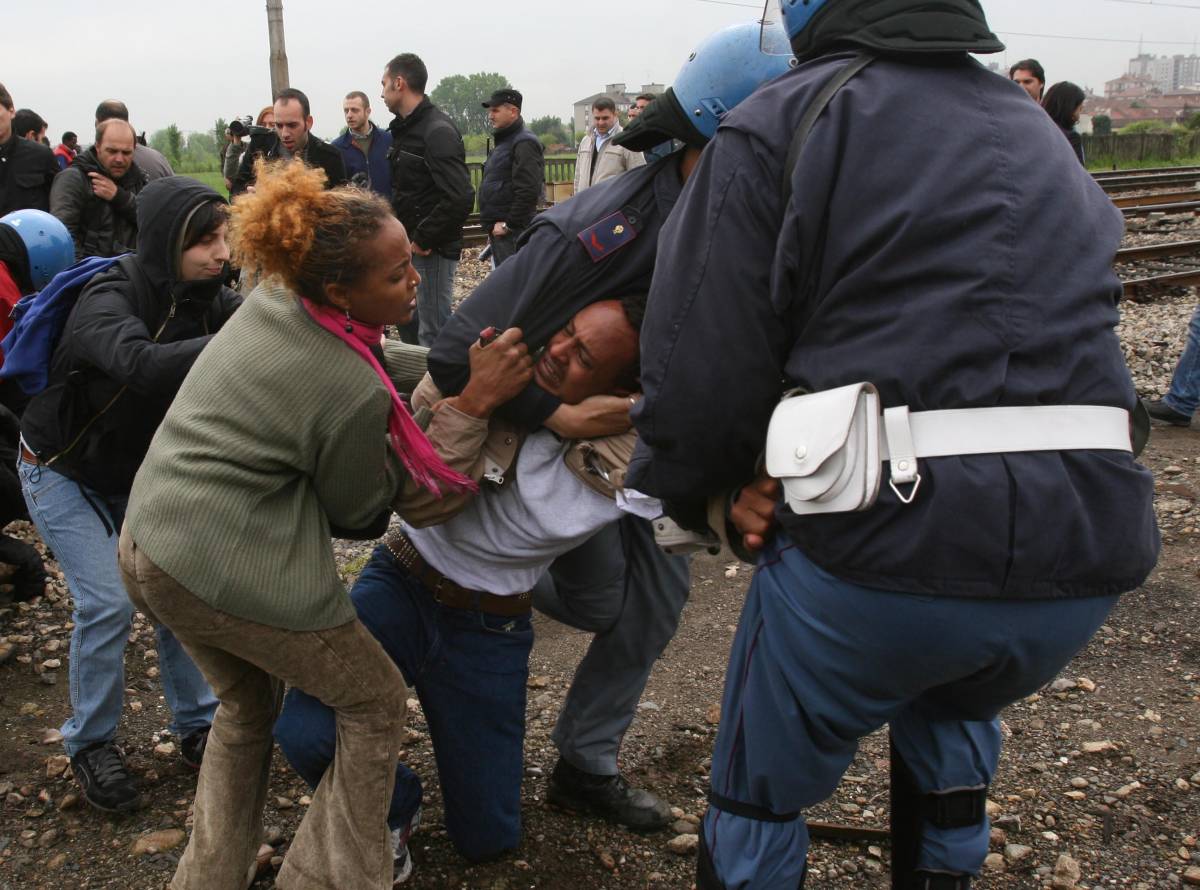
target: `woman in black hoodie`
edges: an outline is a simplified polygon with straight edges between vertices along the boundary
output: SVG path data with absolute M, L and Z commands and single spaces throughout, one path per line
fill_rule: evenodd
M 240 296 L 222 284 L 226 263 L 227 202 L 217 192 L 185 176 L 156 179 L 138 197 L 138 250 L 119 259 L 88 282 L 68 318 L 52 358 L 48 387 L 32 399 L 23 415 L 20 475 L 31 517 L 61 566 L 75 602 L 69 669 L 72 716 L 62 725 L 65 747 L 87 801 L 104 810 L 126 810 L 139 805 L 138 791 L 113 740 L 123 704 L 123 655 L 133 613 L 116 562 L 116 542 L 134 476 L 169 405 L 199 353 L 240 304 Z M 198 768 L 217 700 L 178 642 L 165 628 L 159 628 L 157 649 L 163 685 L 184 761 Z

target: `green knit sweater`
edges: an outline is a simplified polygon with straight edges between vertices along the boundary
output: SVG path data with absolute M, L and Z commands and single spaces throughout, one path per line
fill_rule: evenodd
M 406 476 L 386 437 L 390 396 L 370 366 L 348 346 L 313 321 L 292 294 L 275 282 L 261 284 L 200 355 L 170 408 L 134 481 L 126 518 L 132 537 L 152 562 L 195 595 L 218 610 L 256 622 L 299 631 L 324 629 L 352 621 L 356 614 L 337 571 L 330 539 L 330 521 L 347 528 L 365 527 L 392 499 Z M 398 345 L 385 349 L 388 371 L 399 383 L 424 369 L 423 355 Z

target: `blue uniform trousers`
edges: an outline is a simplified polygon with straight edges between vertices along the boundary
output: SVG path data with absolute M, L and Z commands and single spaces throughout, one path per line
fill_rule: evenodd
M 401 670 L 408 685 L 416 691 L 426 719 L 438 769 L 447 832 L 461 855 L 474 861 L 486 860 L 518 845 L 520 838 L 520 802 L 528 661 L 533 634 L 529 615 L 511 618 L 439 605 L 425 586 L 399 566 L 386 547 L 378 547 L 350 593 L 359 618 Z M 275 728 L 275 736 L 288 761 L 310 785 L 317 785 L 333 757 L 336 733 L 332 709 L 298 689 L 290 690 Z M 408 825 L 422 801 L 420 778 L 400 762 L 388 816 L 391 829 Z
M 887 723 L 921 793 L 991 782 L 1000 753 L 999 710 L 1049 682 L 1104 621 L 1117 597 L 1040 600 L 972 599 L 922 596 L 871 589 L 844 582 L 817 567 L 782 535 L 765 550 L 749 591 L 731 653 L 712 768 L 712 788 L 718 795 L 781 815 L 799 811 L 830 796 L 853 759 L 859 739 Z M 728 890 L 795 889 L 803 871 L 809 840 L 803 816 L 790 821 L 762 821 L 709 807 L 701 827 L 717 874 Z M 976 873 L 988 849 L 987 820 L 982 825 L 941 830 L 925 822 L 917 868 L 955 873 Z
M 555 561 L 533 590 L 536 609 L 560 622 L 596 634 L 576 671 L 551 737 L 563 758 L 577 768 L 598 775 L 617 775 L 621 741 L 632 720 L 654 664 L 675 634 L 689 591 L 688 557 L 668 555 L 655 545 L 651 522 L 629 514 Z

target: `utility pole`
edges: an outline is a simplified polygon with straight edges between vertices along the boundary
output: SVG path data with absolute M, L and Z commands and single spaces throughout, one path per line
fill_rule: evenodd
M 285 45 L 282 0 L 266 0 L 270 53 L 269 59 L 272 97 L 290 86 L 287 57 Z

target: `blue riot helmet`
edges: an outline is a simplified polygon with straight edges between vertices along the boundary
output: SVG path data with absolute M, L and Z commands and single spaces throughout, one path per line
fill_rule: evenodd
M 0 218 L 0 224 L 5 224 L 15 230 L 26 247 L 31 282 L 35 290 L 40 290 L 59 272 L 71 265 L 75 261 L 74 243 L 66 226 L 58 219 L 49 213 L 34 209 L 25 209 L 12 212 Z
M 668 139 L 677 139 L 692 147 L 703 148 L 714 135 L 723 116 L 767 81 L 785 72 L 794 64 L 789 51 L 769 53 L 760 48 L 764 27 L 757 21 L 727 27 L 706 38 L 688 58 L 671 87 L 649 104 L 639 117 L 614 139 L 615 143 L 634 151 L 646 151 Z M 777 47 L 787 48 L 787 37 L 778 22 L 764 28 Z
M 825 6 L 831 4 L 834 0 L 766 0 L 763 16 L 762 47 L 764 52 L 786 53 L 791 54 L 791 40 L 808 26 L 813 17 Z M 782 16 L 782 26 L 776 34 L 768 27 L 777 16 L 775 7 Z M 779 34 L 783 35 L 783 49 L 779 45 Z
M 787 35 L 777 22 L 753 22 L 728 27 L 706 38 L 690 56 L 678 73 L 672 85 L 674 96 L 695 129 L 707 140 L 714 136 L 722 117 L 764 83 L 787 71 L 793 61 Z M 768 44 L 775 48 L 776 52 L 767 52 L 762 48 Z

